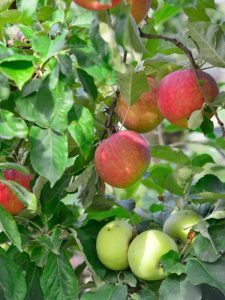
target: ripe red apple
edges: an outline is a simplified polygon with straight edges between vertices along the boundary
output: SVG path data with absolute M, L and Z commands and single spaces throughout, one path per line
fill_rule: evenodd
M 127 2 L 131 7 L 131 13 L 137 24 L 138 24 L 145 18 L 148 13 L 149 10 L 151 6 L 151 0 L 127 0 Z
M 111 0 L 111 4 L 103 4 L 96 0 L 73 0 L 74 2 L 75 3 L 80 6 L 87 9 L 97 11 L 110 9 L 116 6 L 121 3 L 121 0 Z
M 95 154 L 95 164 L 96 170 L 99 175 L 105 182 L 114 187 L 125 188 L 131 185 L 140 178 L 144 174 L 148 167 L 150 162 L 150 152 L 148 144 L 145 138 L 135 132 L 131 131 L 122 131 L 117 133 L 116 133 L 102 142 L 98 147 Z
M 24 205 L 10 189 L 8 186 L 0 182 L 0 205 L 1 205 L 9 212 L 13 215 L 17 215 L 23 208 L 24 210 Z M 30 182 L 34 176 L 30 175 L 32 174 L 26 175 L 16 170 L 12 169 L 8 169 L 3 172 L 5 179 L 8 180 L 14 181 L 18 183 L 24 187 L 28 190 L 30 190 Z
M 151 4 L 151 0 L 126 0 L 127 4 L 130 5 L 131 13 L 137 23 L 140 23 L 144 18 L 147 14 L 150 8 Z M 118 5 L 123 1 L 121 0 L 111 0 L 111 4 L 103 4 L 101 3 L 97 0 L 73 0 L 76 4 L 84 8 L 91 10 L 97 11 L 110 9 Z
M 197 80 L 193 70 L 188 69 L 186 70 L 181 70 L 175 71 L 165 76 L 162 80 L 158 87 L 157 92 L 157 102 L 160 109 L 164 117 L 168 119 L 172 123 L 178 126 L 186 128 L 188 124 L 188 119 L 191 115 L 193 111 L 201 109 L 205 102 L 204 97 L 200 88 Z M 213 102 L 218 93 L 218 87 L 215 81 L 212 76 L 200 70 L 196 70 L 200 79 L 200 83 L 205 94 L 210 102 Z
M 155 79 L 151 77 L 148 77 L 148 81 L 150 90 L 142 95 L 134 105 L 130 106 L 126 100 L 121 96 L 120 97 L 117 103 L 116 112 L 118 116 L 121 123 L 128 129 L 136 131 L 136 132 L 145 133 L 150 131 L 158 125 L 164 119 L 158 107 L 157 102 L 156 93 L 157 83 Z

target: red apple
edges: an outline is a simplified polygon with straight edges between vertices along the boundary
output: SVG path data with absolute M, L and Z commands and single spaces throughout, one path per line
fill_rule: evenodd
M 125 188 L 131 185 L 140 178 L 146 171 L 149 165 L 150 161 L 150 152 L 148 144 L 145 138 L 135 132 L 129 131 L 122 131 L 117 133 L 116 133 L 102 142 L 98 147 L 95 154 L 95 164 L 96 170 L 99 175 L 105 182 L 114 187 Z
M 126 128 L 137 132 L 144 133 L 151 131 L 154 128 L 164 119 L 158 107 L 157 102 L 156 93 L 157 83 L 155 79 L 151 77 L 148 77 L 148 81 L 150 90 L 142 95 L 138 101 L 133 105 L 129 106 L 128 102 L 121 96 L 118 101 L 116 109 L 116 112 L 118 116 L 120 121 Z
M 97 11 L 110 9 L 116 6 L 121 3 L 121 0 L 111 0 L 111 4 L 103 4 L 96 0 L 73 0 L 74 2 L 75 3 L 80 6 L 87 9 Z
M 0 182 L 0 205 L 1 205 L 9 212 L 13 215 L 17 215 L 23 208 L 24 210 L 24 205 L 10 189 L 8 186 L 3 183 Z M 24 187 L 28 190 L 30 190 L 30 182 L 34 176 L 30 175 L 26 175 L 16 170 L 10 169 L 8 169 L 3 172 L 5 179 L 8 180 L 14 181 L 18 183 Z
M 168 119 L 172 123 L 178 126 L 186 128 L 188 123 L 188 119 L 191 115 L 193 111 L 201 109 L 204 103 L 205 103 L 204 96 L 199 86 L 199 84 L 193 71 L 193 70 L 188 69 L 186 70 L 181 70 L 175 71 L 165 76 L 161 82 L 158 87 L 157 94 L 157 99 L 158 105 L 164 117 Z M 200 83 L 205 94 L 210 102 L 213 102 L 218 93 L 218 87 L 215 81 L 212 76 L 200 70 L 196 70 L 200 79 Z
M 151 6 L 151 0 L 127 0 L 127 2 L 131 7 L 131 13 L 137 24 L 138 24 L 145 18 L 148 13 L 149 10 Z
M 150 8 L 151 4 L 151 0 L 127 0 L 126 2 L 131 8 L 131 12 L 136 22 L 139 23 L 142 21 L 147 14 Z M 84 8 L 95 11 L 105 10 L 110 9 L 118 5 L 123 1 L 121 0 L 111 0 L 111 4 L 103 4 L 101 3 L 97 0 L 73 0 L 76 4 Z

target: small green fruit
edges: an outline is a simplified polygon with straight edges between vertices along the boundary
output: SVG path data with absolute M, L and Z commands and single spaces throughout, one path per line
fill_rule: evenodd
M 133 235 L 133 230 L 132 226 L 125 221 L 119 220 L 115 220 L 105 225 L 100 231 L 97 237 L 96 247 L 99 260 L 108 268 L 112 270 L 125 270 L 128 266 L 128 248 Z
M 200 215 L 195 212 L 191 210 L 183 210 L 174 213 L 170 215 L 170 216 L 165 222 L 163 227 L 163 231 L 172 237 L 172 238 L 180 240 L 184 243 L 187 243 L 188 234 L 192 226 L 193 226 L 199 222 L 202 218 Z
M 160 258 L 165 254 L 171 250 L 178 251 L 177 246 L 173 239 L 164 233 L 160 231 L 156 230 L 149 230 L 142 233 L 135 238 L 132 242 L 129 248 L 128 253 L 128 259 L 130 267 L 133 273 L 138 277 L 145 280 L 160 280 L 166 277 L 166 275 L 163 270 L 163 269 L 160 265 Z

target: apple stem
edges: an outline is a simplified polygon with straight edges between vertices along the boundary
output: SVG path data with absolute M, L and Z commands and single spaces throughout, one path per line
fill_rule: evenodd
M 155 34 L 149 34 L 142 32 L 140 28 L 139 30 L 140 34 L 140 37 L 150 39 L 159 39 L 164 40 L 170 42 L 174 44 L 184 52 L 189 60 L 192 69 L 194 73 L 198 83 L 200 89 L 204 97 L 205 101 L 205 103 L 209 106 L 213 113 L 221 129 L 223 139 L 224 137 L 225 139 L 225 127 L 223 122 L 220 118 L 216 110 L 213 106 L 208 99 L 201 86 L 198 73 L 197 71 L 199 68 L 198 64 L 196 63 L 194 58 L 190 49 L 186 47 L 183 43 L 175 38 L 172 38 L 167 36 Z

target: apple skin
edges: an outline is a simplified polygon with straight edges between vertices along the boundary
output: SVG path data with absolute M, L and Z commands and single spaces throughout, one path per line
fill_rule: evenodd
M 120 188 L 125 188 L 131 185 L 139 179 L 146 171 L 149 165 L 150 161 L 150 153 L 149 146 L 145 138 L 135 132 L 126 130 L 127 131 L 121 131 L 114 134 L 102 142 L 97 148 L 95 155 L 95 167 L 97 172 L 102 180 L 112 186 Z
M 121 96 L 119 97 L 116 108 L 116 112 L 118 116 L 120 121 L 127 129 L 135 131 L 141 133 L 145 133 L 150 131 L 162 122 L 163 117 L 158 107 L 157 103 L 156 92 L 157 86 L 157 82 L 152 76 L 147 78 L 150 90 L 142 95 L 134 105 L 130 106 L 126 100 Z
M 133 236 L 133 230 L 132 226 L 125 221 L 121 220 L 115 220 L 105 225 L 100 231 L 97 237 L 96 248 L 99 260 L 108 268 L 112 270 L 118 270 L 116 271 L 125 270 L 128 266 L 128 248 L 131 240 Z
M 127 4 L 130 5 L 131 14 L 132 14 L 137 24 L 139 24 L 144 18 L 147 14 L 151 6 L 151 0 L 127 0 Z M 82 7 L 90 10 L 97 11 L 105 10 L 110 9 L 122 3 L 122 0 L 111 0 L 111 5 L 109 4 L 103 4 L 96 0 L 73 0 L 73 2 Z
M 152 281 L 157 280 L 161 280 L 167 276 L 160 265 L 160 260 L 162 256 L 171 250 L 178 252 L 177 246 L 174 240 L 166 234 L 158 230 L 149 230 L 144 232 L 143 232 L 134 239 L 130 245 L 128 252 L 128 259 L 130 267 L 133 273 L 138 277 L 144 280 L 148 280 Z
M 73 0 L 73 2 L 82 7 L 90 10 L 97 11 L 110 9 L 120 4 L 121 2 L 121 0 L 112 0 L 111 3 L 112 4 L 103 4 L 96 0 Z
M 180 127 L 187 128 L 188 126 L 188 119 L 191 115 L 193 111 L 201 109 L 204 103 L 204 97 L 200 89 L 193 70 L 188 69 L 186 70 L 181 70 L 175 71 L 165 76 L 160 83 L 157 90 L 157 102 L 163 116 L 167 119 L 173 124 Z M 216 82 L 212 76 L 200 70 L 197 70 L 198 75 L 202 83 L 202 87 L 205 94 L 210 102 L 213 102 L 218 94 L 219 90 Z
M 127 0 L 128 5 L 132 6 L 131 7 L 131 13 L 133 17 L 137 24 L 138 24 L 145 18 L 148 13 L 149 10 L 151 6 L 151 0 Z
M 13 215 L 17 215 L 20 211 L 24 209 L 25 207 L 24 205 L 10 189 L 8 186 L 0 182 L 0 205 L 2 205 L 5 209 Z M 32 174 L 26 175 L 16 170 L 10 169 L 6 169 L 3 173 L 5 180 L 9 180 L 17 182 L 28 190 L 30 190 L 30 182 L 33 178 Z
M 167 218 L 164 224 L 163 229 L 164 232 L 172 237 L 172 238 L 177 239 L 181 241 L 186 244 L 187 242 L 188 236 L 189 230 L 190 232 L 191 227 L 198 223 L 202 218 L 200 215 L 195 212 L 191 210 L 183 210 L 171 214 L 169 218 Z

